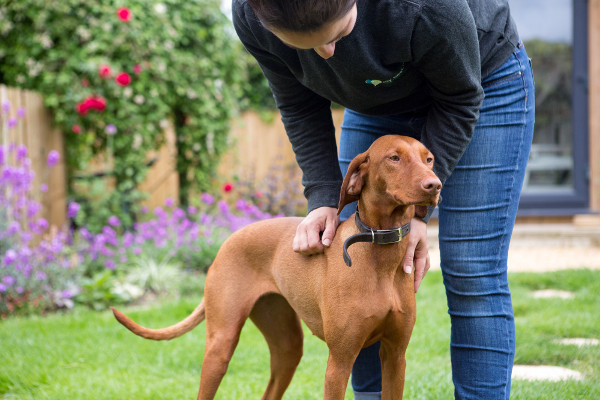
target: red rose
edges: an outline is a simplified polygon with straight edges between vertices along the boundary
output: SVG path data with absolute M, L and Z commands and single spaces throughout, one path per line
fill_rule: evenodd
M 88 111 L 89 110 L 85 101 L 83 102 L 81 102 L 76 105 L 76 112 L 82 115 L 86 115 Z
M 105 111 L 106 107 L 106 100 L 101 97 L 89 97 L 82 102 L 78 103 L 76 107 L 77 112 L 82 115 L 86 115 L 89 110 L 94 109 L 100 112 Z
M 99 68 L 99 76 L 104 79 L 110 77 L 112 73 L 110 67 L 107 65 L 101 65 Z
M 89 80 L 87 79 L 83 79 L 81 83 L 82 86 L 84 87 L 88 87 L 89 85 Z
M 223 186 L 223 191 L 226 192 L 231 192 L 233 189 L 233 185 L 230 183 L 225 183 Z
M 119 85 L 124 87 L 129 85 L 131 82 L 131 78 L 129 74 L 123 72 L 123 73 L 118 74 L 115 79 L 116 81 Z
M 131 13 L 129 9 L 124 7 L 117 9 L 117 14 L 119 18 L 120 19 L 125 22 L 129 22 L 131 18 Z
M 138 64 L 136 64 L 133 69 L 135 74 L 138 75 L 142 72 L 142 66 Z
M 96 110 L 101 112 L 105 111 L 106 107 L 106 101 L 104 98 L 100 97 L 97 97 L 88 99 L 90 102 L 91 108 L 95 108 Z
M 81 132 L 81 127 L 78 125 L 73 125 L 72 128 L 72 132 L 77 134 Z

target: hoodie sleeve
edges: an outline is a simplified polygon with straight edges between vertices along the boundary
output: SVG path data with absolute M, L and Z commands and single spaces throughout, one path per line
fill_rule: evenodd
M 303 173 L 304 194 L 308 201 L 308 212 L 321 206 L 337 207 L 342 179 L 337 157 L 337 147 L 335 137 L 335 130 L 331 115 L 331 102 L 305 87 L 297 80 L 288 67 L 286 62 L 265 48 L 271 40 L 265 40 L 264 35 L 273 35 L 261 26 L 245 1 L 233 0 L 233 21 L 236 32 L 246 49 L 255 57 L 268 81 L 278 108 L 281 113 L 283 122 L 298 163 Z

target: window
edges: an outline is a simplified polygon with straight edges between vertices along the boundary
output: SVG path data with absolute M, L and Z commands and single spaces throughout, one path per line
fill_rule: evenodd
M 586 211 L 588 206 L 588 166 L 587 57 L 587 4 L 585 0 L 509 0 L 512 14 L 533 65 L 536 87 L 536 123 L 533 143 L 525 179 L 519 215 L 568 215 Z

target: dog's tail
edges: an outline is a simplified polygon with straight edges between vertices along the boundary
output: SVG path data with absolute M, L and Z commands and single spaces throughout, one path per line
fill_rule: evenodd
M 205 319 L 205 312 L 204 299 L 190 315 L 181 321 L 169 327 L 158 329 L 152 329 L 146 328 L 136 323 L 115 308 L 111 307 L 111 308 L 116 319 L 124 326 L 136 335 L 149 339 L 156 340 L 168 340 L 176 338 L 190 331 Z

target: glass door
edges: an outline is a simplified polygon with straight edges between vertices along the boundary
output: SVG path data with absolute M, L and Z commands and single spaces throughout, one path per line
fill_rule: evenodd
M 585 0 L 509 0 L 512 14 L 533 65 L 536 87 L 536 117 L 534 139 L 526 173 L 519 215 L 568 215 L 586 211 L 588 206 L 588 184 L 587 180 L 588 162 L 587 146 L 588 130 L 587 97 L 587 5 Z

